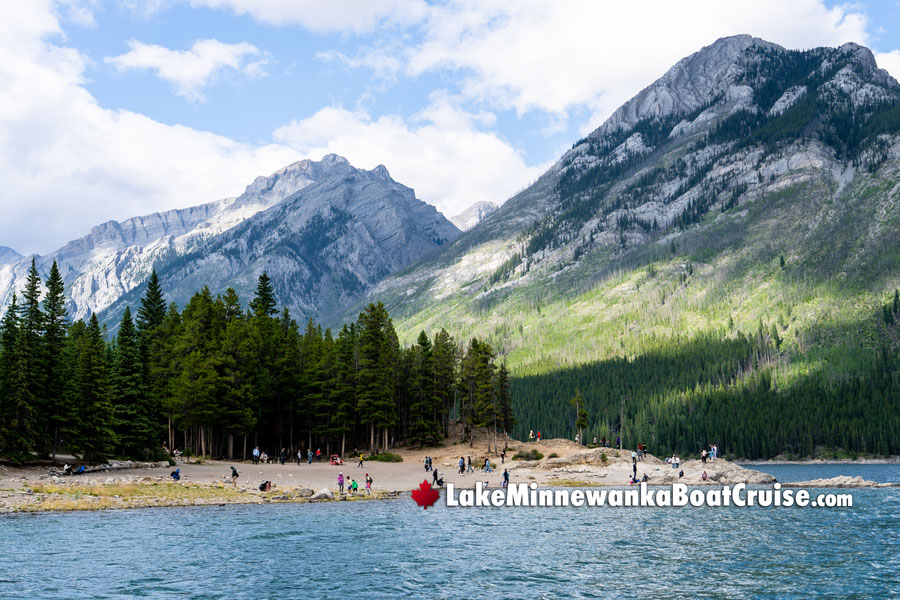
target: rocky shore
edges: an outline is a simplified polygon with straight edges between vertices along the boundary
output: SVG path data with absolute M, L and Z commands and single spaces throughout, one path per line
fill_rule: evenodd
M 61 476 L 59 470 L 45 467 L 16 468 L 0 466 L 0 513 L 138 508 L 165 506 L 198 506 L 242 504 L 298 503 L 399 498 L 417 487 L 424 481 L 432 482 L 433 473 L 424 471 L 424 458 L 429 455 L 441 478 L 461 489 L 481 482 L 499 488 L 504 468 L 509 470 L 511 483 L 535 482 L 542 486 L 627 486 L 633 473 L 631 451 L 608 448 L 587 449 L 568 440 L 556 439 L 533 443 L 511 442 L 505 462 L 491 454 L 494 469 L 488 474 L 479 468 L 488 452 L 484 444 L 456 444 L 421 450 L 398 450 L 404 461 L 399 463 L 366 462 L 359 468 L 354 460 L 341 465 L 322 463 L 253 464 L 235 461 L 202 461 L 176 464 L 117 461 L 95 466 L 84 475 Z M 676 469 L 653 455 L 647 455 L 637 462 L 637 478 L 647 475 L 649 485 L 660 486 L 678 482 L 693 486 L 747 485 L 770 485 L 776 482 L 773 476 L 720 459 L 715 461 L 685 460 Z M 786 487 L 829 487 L 838 488 L 891 487 L 856 477 L 840 477 L 782 484 Z M 362 493 L 351 495 L 337 493 L 337 477 L 340 472 L 349 480 L 356 478 Z M 543 456 L 538 460 L 511 460 L 516 453 L 535 450 Z M 458 473 L 459 457 L 472 458 L 474 473 Z M 375 479 L 371 497 L 362 491 L 366 473 Z M 230 467 L 235 466 L 240 472 L 236 487 L 231 485 Z M 274 488 L 269 492 L 260 492 L 258 486 L 263 481 L 272 481 Z M 177 467 L 182 479 L 175 483 L 169 475 Z

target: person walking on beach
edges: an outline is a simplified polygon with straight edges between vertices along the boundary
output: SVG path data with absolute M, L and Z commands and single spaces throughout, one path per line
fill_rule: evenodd
M 492 472 L 492 468 L 491 466 L 489 457 L 485 457 L 484 465 L 483 467 L 483 471 L 488 473 Z
M 239 476 L 239 473 L 237 469 L 233 466 L 231 466 L 231 478 L 233 486 L 233 488 L 236 488 L 236 481 Z
M 343 494 L 344 488 L 344 478 L 342 472 L 340 472 L 338 476 L 338 480 L 339 492 L 341 494 Z
M 474 473 L 474 469 L 473 469 L 471 460 L 471 456 L 470 456 L 468 457 L 467 458 L 467 464 L 466 473 Z
M 465 468 L 465 461 L 463 457 L 460 457 L 459 462 L 459 472 L 460 474 L 464 474 Z
M 307 451 L 308 466 L 309 465 L 311 465 L 313 454 L 311 448 Z
M 541 433 L 539 430 L 536 435 L 537 435 L 537 442 L 539 443 L 541 440 Z
M 256 446 L 252 452 L 252 460 L 253 464 L 258 464 L 260 459 L 260 451 L 258 446 Z
M 357 468 L 362 468 L 363 466 L 364 456 L 361 452 L 358 457 L 358 463 Z
M 704 448 L 701 452 L 701 462 L 704 464 L 706 464 L 707 460 L 707 450 Z
M 282 465 L 284 465 L 286 460 L 286 452 L 285 448 L 282 448 L 280 454 L 279 458 L 281 466 Z
M 321 449 L 319 448 L 317 448 L 316 455 L 316 459 L 317 463 L 320 462 L 322 454 Z
M 532 441 L 532 443 L 535 439 L 534 431 L 532 430 L 530 430 L 529 435 L 529 441 Z
M 298 466 L 301 464 L 302 460 L 302 451 L 303 450 L 299 449 L 297 451 L 297 464 Z
M 438 473 L 436 469 L 435 469 L 431 472 L 433 472 L 433 485 L 438 485 Z
M 367 472 L 365 475 L 365 487 L 367 495 L 371 495 L 371 488 L 373 481 L 373 480 L 369 475 Z
M 632 451 L 631 456 L 633 464 L 637 465 L 636 464 L 637 460 L 637 453 L 636 451 Z
M 505 450 L 502 450 L 500 455 L 501 457 L 501 464 L 505 464 L 506 451 Z
M 633 477 L 636 481 L 637 469 L 636 462 L 633 462 Z
M 507 469 L 504 469 L 503 476 L 503 486 L 504 488 L 508 488 L 510 477 Z

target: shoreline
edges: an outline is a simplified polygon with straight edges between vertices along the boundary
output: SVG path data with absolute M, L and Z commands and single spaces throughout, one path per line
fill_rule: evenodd
M 424 470 L 424 459 L 428 455 L 443 480 L 459 489 L 472 488 L 477 481 L 499 490 L 506 468 L 512 483 L 535 483 L 542 487 L 601 487 L 628 488 L 635 469 L 639 480 L 646 476 L 651 487 L 683 483 L 694 488 L 742 484 L 753 486 L 775 484 L 775 476 L 752 469 L 756 465 L 785 464 L 832 464 L 827 461 L 763 461 L 736 463 L 721 459 L 704 463 L 699 460 L 683 460 L 677 470 L 658 458 L 648 454 L 633 466 L 630 451 L 605 448 L 587 449 L 568 440 L 554 439 L 535 443 L 510 442 L 506 463 L 491 455 L 494 470 L 488 473 L 476 468 L 472 472 L 458 473 L 459 457 L 471 458 L 473 468 L 488 454 L 486 444 L 456 444 L 421 450 L 397 449 L 404 462 L 395 463 L 366 462 L 361 469 L 353 460 L 337 466 L 324 462 L 259 464 L 214 460 L 166 465 L 120 461 L 112 468 L 74 476 L 59 476 L 46 467 L 13 468 L 0 465 L 0 514 L 188 506 L 208 506 L 356 501 L 395 499 L 410 495 L 423 481 L 432 482 L 434 473 Z M 790 487 L 887 487 L 855 476 L 790 483 Z M 349 481 L 354 479 L 363 484 L 365 475 L 373 477 L 372 496 L 366 496 L 362 485 L 356 495 L 342 497 L 335 491 L 339 472 Z M 900 464 L 900 458 L 837 461 L 833 464 Z M 519 450 L 538 450 L 542 457 L 535 460 L 509 460 Z M 273 491 L 261 493 L 257 488 L 264 480 L 273 482 Z M 240 471 L 236 489 L 232 485 L 230 475 L 232 465 Z M 182 480 L 175 482 L 168 475 L 179 468 Z
M 778 465 L 842 465 L 846 464 L 855 465 L 878 464 L 900 464 L 900 456 L 895 457 L 877 458 L 841 459 L 809 459 L 787 460 L 774 459 L 749 461 L 741 460 L 734 461 L 736 464 L 753 466 Z

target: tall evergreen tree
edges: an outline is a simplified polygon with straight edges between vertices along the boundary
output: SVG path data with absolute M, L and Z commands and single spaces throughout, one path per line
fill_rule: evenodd
M 113 376 L 110 388 L 112 405 L 114 409 L 116 432 L 121 453 L 127 456 L 147 458 L 145 451 L 153 449 L 157 445 L 156 432 L 152 410 L 146 394 L 138 335 L 133 323 L 130 308 L 126 306 L 117 334 L 112 370 Z
M 102 461 L 111 456 L 115 448 L 114 415 L 113 407 L 109 399 L 109 374 L 107 360 L 106 346 L 96 314 L 92 315 L 81 341 L 74 384 L 76 393 L 77 431 L 74 450 L 81 452 L 85 460 Z
M 55 459 L 59 444 L 61 425 L 73 417 L 72 408 L 68 404 L 66 398 L 66 366 L 64 362 L 65 342 L 68 326 L 68 317 L 64 292 L 64 284 L 58 269 L 57 263 L 54 259 L 46 284 L 47 292 L 43 302 L 44 306 L 44 321 L 43 354 L 45 377 L 43 388 L 46 396 L 48 409 L 47 418 L 50 435 L 52 439 L 52 457 Z
M 255 298 L 250 302 L 250 307 L 256 316 L 272 316 L 277 314 L 277 304 L 274 293 L 274 289 L 266 272 L 259 275 Z

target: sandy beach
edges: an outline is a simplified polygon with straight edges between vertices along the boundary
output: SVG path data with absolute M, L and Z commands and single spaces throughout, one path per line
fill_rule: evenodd
M 396 450 L 404 462 L 394 463 L 367 461 L 359 468 L 357 460 L 348 460 L 342 465 L 332 465 L 323 457 L 321 462 L 253 464 L 249 462 L 210 460 L 169 465 L 116 469 L 65 477 L 51 475 L 47 467 L 16 468 L 0 466 L 0 512 L 126 508 L 160 506 L 237 504 L 314 501 L 316 492 L 330 500 L 327 489 L 339 499 L 355 500 L 392 498 L 408 493 L 425 481 L 432 482 L 433 474 L 424 470 L 424 458 L 429 455 L 444 482 L 460 487 L 472 487 L 478 481 L 495 488 L 501 485 L 504 469 L 509 469 L 511 483 L 537 483 L 543 486 L 627 486 L 633 472 L 631 451 L 608 448 L 587 449 L 567 440 L 554 439 L 528 443 L 511 442 L 505 463 L 498 456 L 490 459 L 496 466 L 490 474 L 480 469 L 487 451 L 483 445 L 458 444 L 422 450 Z M 659 458 L 649 455 L 637 462 L 637 478 L 648 475 L 650 485 L 668 485 L 678 481 L 689 485 L 760 484 L 775 483 L 775 477 L 721 459 L 704 463 L 699 460 L 683 461 L 676 470 Z M 338 473 L 359 483 L 360 494 L 341 497 L 338 493 Z M 544 458 L 534 461 L 514 460 L 510 457 L 520 451 L 537 450 Z M 475 473 L 458 473 L 459 457 L 471 458 Z M 373 478 L 372 496 L 364 493 L 365 474 Z M 259 484 L 267 480 L 273 483 L 272 492 L 259 492 Z M 231 465 L 240 472 L 236 487 L 231 484 Z M 174 483 L 169 473 L 180 468 L 181 480 Z

